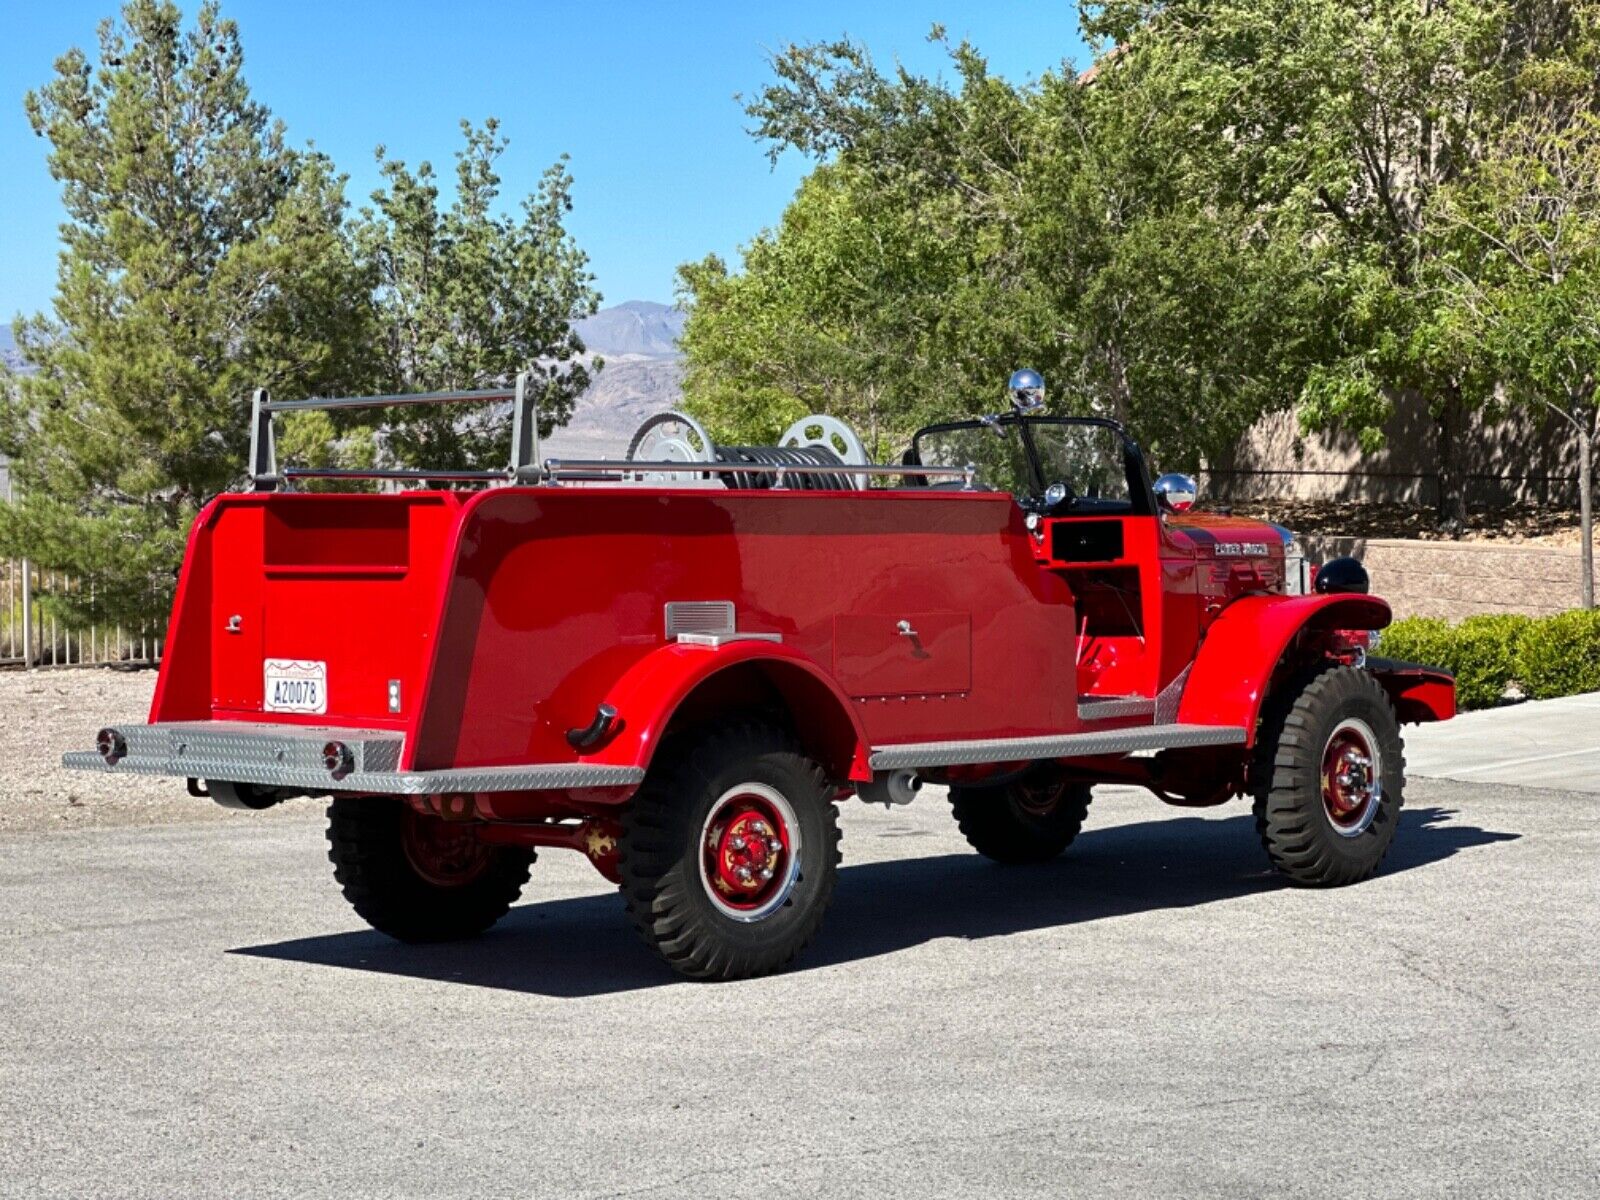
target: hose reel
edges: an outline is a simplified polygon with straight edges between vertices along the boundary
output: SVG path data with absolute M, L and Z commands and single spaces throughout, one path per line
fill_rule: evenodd
M 836 466 L 868 465 L 868 456 L 858 436 L 842 420 L 816 413 L 793 423 L 774 446 L 718 446 L 694 418 L 678 411 L 665 411 L 647 419 L 633 435 L 626 457 L 631 461 L 770 466 Z M 681 486 L 704 486 L 720 482 L 731 488 L 765 489 L 773 487 L 778 476 L 769 471 L 705 475 L 682 472 L 642 472 L 639 477 L 643 482 Z M 785 477 L 784 486 L 796 490 L 860 490 L 867 487 L 867 476 L 845 473 L 796 474 Z

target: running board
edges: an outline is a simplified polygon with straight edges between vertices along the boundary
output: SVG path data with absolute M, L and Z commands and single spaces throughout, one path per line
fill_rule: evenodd
M 870 765 L 874 771 L 907 768 L 925 768 L 1132 753 L 1138 751 L 1244 744 L 1247 731 L 1242 727 L 1184 724 L 1168 724 L 1098 732 L 1088 732 L 1034 737 L 902 744 L 875 748 L 870 755 Z

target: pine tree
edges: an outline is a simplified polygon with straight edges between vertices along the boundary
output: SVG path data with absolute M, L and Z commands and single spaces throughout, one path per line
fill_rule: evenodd
M 132 0 L 99 30 L 97 63 L 75 48 L 56 61 L 54 78 L 25 100 L 35 134 L 50 141 L 50 173 L 60 182 L 66 215 L 53 313 L 15 322 L 18 345 L 38 373 L 14 381 L 0 404 L 0 448 L 13 457 L 20 500 L 0 511 L 0 550 L 97 580 L 94 616 L 136 625 L 163 617 L 186 534 L 201 505 L 242 478 L 250 390 L 263 385 L 281 398 L 341 390 L 371 378 L 372 288 L 343 231 L 344 181 L 322 154 L 287 147 L 283 126 L 249 95 L 237 27 L 208 2 L 186 28 L 177 6 L 163 0 Z M 67 605 L 66 619 L 86 619 L 85 600 Z

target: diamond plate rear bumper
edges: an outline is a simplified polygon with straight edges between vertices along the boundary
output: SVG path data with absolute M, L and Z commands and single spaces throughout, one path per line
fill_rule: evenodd
M 314 791 L 404 794 L 544 790 L 636 785 L 645 777 L 642 768 L 573 763 L 531 764 L 401 772 L 398 768 L 404 735 L 391 731 L 277 724 L 210 721 L 162 723 L 113 727 L 126 741 L 127 753 L 111 764 L 96 751 L 73 752 L 62 757 L 66 768 L 112 774 L 164 775 Z M 340 741 L 350 750 L 352 769 L 336 777 L 322 763 L 322 748 L 329 741 Z

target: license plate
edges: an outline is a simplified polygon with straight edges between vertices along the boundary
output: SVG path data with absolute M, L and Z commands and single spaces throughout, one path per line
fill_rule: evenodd
M 264 711 L 321 714 L 327 712 L 327 663 L 320 661 L 267 659 L 264 664 Z

